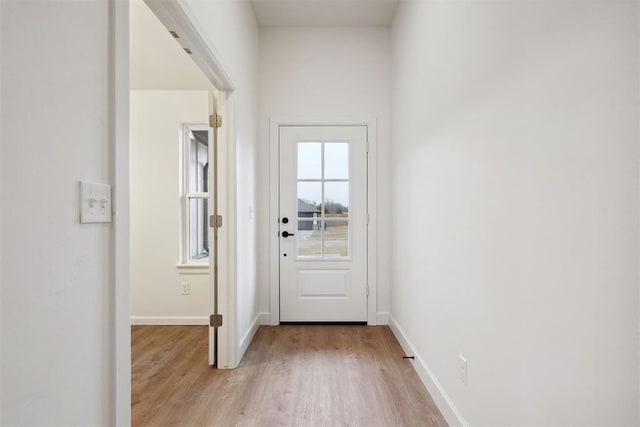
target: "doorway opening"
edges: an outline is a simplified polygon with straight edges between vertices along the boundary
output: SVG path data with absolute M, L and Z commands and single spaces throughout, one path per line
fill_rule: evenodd
M 132 325 L 174 325 L 209 327 L 208 361 L 210 365 L 222 368 L 235 366 L 233 334 L 224 331 L 221 324 L 222 313 L 228 314 L 224 329 L 232 329 L 234 325 L 234 308 L 226 304 L 232 278 L 233 242 L 228 238 L 234 234 L 221 228 L 221 217 L 233 215 L 227 199 L 233 183 L 229 176 L 234 167 L 226 161 L 234 153 L 217 140 L 228 138 L 229 132 L 221 129 L 222 113 L 230 114 L 230 95 L 233 89 L 228 79 L 180 6 L 175 2 L 160 2 L 133 0 L 129 4 L 130 63 L 130 153 L 131 321 Z M 235 222 L 228 220 L 226 229 L 232 228 Z M 221 282 L 227 284 L 225 288 L 219 289 Z
M 375 120 L 328 121 L 324 120 L 287 120 L 273 119 L 271 125 L 271 160 L 274 167 L 271 171 L 271 187 L 270 214 L 274 218 L 271 245 L 271 283 L 272 325 L 283 323 L 359 323 L 376 324 L 375 237 Z
M 178 2 L 135 1 L 113 4 L 114 22 L 114 54 L 116 58 L 113 75 L 117 95 L 114 104 L 115 124 L 115 179 L 117 189 L 115 199 L 120 213 L 116 222 L 114 243 L 116 278 L 115 302 L 116 311 L 120 313 L 116 327 L 116 417 L 119 424 L 130 424 L 131 417 L 131 318 L 135 323 L 200 325 L 211 325 L 210 315 L 214 315 L 214 327 L 199 326 L 208 330 L 208 361 L 220 368 L 232 368 L 237 366 L 238 345 L 235 330 L 236 307 L 235 302 L 235 220 L 235 146 L 231 144 L 217 144 L 216 135 L 223 141 L 233 140 L 233 126 L 220 127 L 222 117 L 226 117 L 229 124 L 233 123 L 233 85 L 195 26 Z M 153 245 L 155 239 L 167 238 L 166 234 L 175 233 L 172 251 L 162 262 L 173 263 L 174 277 L 180 271 L 191 280 L 202 266 L 182 264 L 180 254 L 181 229 L 178 218 L 171 226 L 147 230 L 151 238 L 146 241 L 146 250 L 138 251 L 138 259 L 133 253 L 136 248 L 133 226 L 132 202 L 140 204 L 145 199 L 150 202 L 144 207 L 148 213 L 140 223 L 149 228 L 149 222 L 169 214 L 179 217 L 182 197 L 178 180 L 162 178 L 163 174 L 141 174 L 151 181 L 147 186 L 142 185 L 141 197 L 135 197 L 133 189 L 136 170 L 131 161 L 134 157 L 130 124 L 131 88 L 148 97 L 155 88 L 130 86 L 134 79 L 134 61 L 137 57 L 133 45 L 136 27 L 131 25 L 135 7 L 140 7 L 149 24 L 156 27 L 152 32 L 142 31 L 143 36 L 157 34 L 150 40 L 152 45 L 161 40 L 174 49 L 176 61 L 200 70 L 199 82 L 205 82 L 206 87 L 179 87 L 163 91 L 166 96 L 187 92 L 197 98 L 206 90 L 208 114 L 199 116 L 193 120 L 185 120 L 183 124 L 197 124 L 203 122 L 218 132 L 209 131 L 209 148 L 216 147 L 219 161 L 208 163 L 219 168 L 208 167 L 209 194 L 214 195 L 217 187 L 218 205 L 216 209 L 211 195 L 207 207 L 210 221 L 212 216 L 216 217 L 215 225 L 219 225 L 221 217 L 225 217 L 225 228 L 217 228 L 219 238 L 213 239 L 211 228 L 208 235 L 209 247 L 215 239 L 219 249 L 217 270 L 220 286 L 216 287 L 215 276 L 207 274 L 209 286 L 200 298 L 192 298 L 209 305 L 205 313 L 192 316 L 179 314 L 175 316 L 142 315 L 136 321 L 135 304 L 135 279 L 136 259 L 147 260 L 167 245 Z M 173 207 L 158 210 L 153 204 L 158 201 L 149 195 L 153 190 L 164 187 L 174 192 Z M 175 143 L 175 154 L 171 161 L 172 169 L 179 163 L 179 130 L 177 125 L 166 133 Z M 179 278 L 178 283 L 172 282 L 171 292 L 184 299 L 183 292 L 194 297 L 190 280 L 185 286 Z M 154 84 L 164 66 L 152 66 L 139 82 Z M 138 157 L 150 160 L 151 166 L 160 154 L 154 144 Z M 156 131 L 165 124 L 160 116 L 150 114 L 148 128 Z M 158 107 L 147 99 L 148 109 L 141 109 L 146 113 Z M 225 316 L 224 326 L 219 326 L 220 314 Z M 214 172 L 218 173 L 219 180 L 212 178 Z M 142 133 L 148 139 L 153 139 L 152 135 Z M 206 362 L 207 348 L 202 352 Z M 213 187 L 212 182 L 225 184 Z M 117 64 L 131 65 L 127 69 Z M 154 273 L 154 267 L 146 272 Z M 178 79 L 183 83 L 189 79 Z

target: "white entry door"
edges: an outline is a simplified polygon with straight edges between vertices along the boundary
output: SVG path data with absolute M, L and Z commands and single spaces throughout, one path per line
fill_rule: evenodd
M 280 168 L 279 194 L 280 302 L 280 321 L 325 322 L 363 322 L 367 320 L 367 126 L 281 126 L 279 130 Z

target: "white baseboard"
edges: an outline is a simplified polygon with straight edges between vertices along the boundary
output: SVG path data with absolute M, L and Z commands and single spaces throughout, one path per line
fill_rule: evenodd
M 388 315 L 389 322 L 389 326 L 396 338 L 407 355 L 412 355 L 416 358 L 412 362 L 415 370 L 450 426 L 467 426 L 469 425 L 449 397 L 442 386 L 412 345 L 402 329 L 391 315 Z
M 377 312 L 376 317 L 376 324 L 379 325 L 388 325 L 389 323 L 389 313 L 385 312 Z
M 260 318 L 259 323 L 261 325 L 270 325 L 270 319 L 271 313 L 269 312 L 261 312 L 263 313 L 259 313 Z
M 164 317 L 154 316 L 131 316 L 131 325 L 209 325 L 209 320 L 208 316 L 168 316 Z
M 238 360 L 241 360 L 249 346 L 255 335 L 260 325 L 268 325 L 270 313 L 263 313 L 265 312 L 257 314 L 249 329 L 245 334 L 241 340 L 240 345 L 239 352 L 239 356 Z

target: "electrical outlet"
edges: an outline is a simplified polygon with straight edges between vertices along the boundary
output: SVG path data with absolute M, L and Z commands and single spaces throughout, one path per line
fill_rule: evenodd
M 458 357 L 458 374 L 461 381 L 464 385 L 468 385 L 468 368 L 467 361 L 463 356 L 459 354 Z
M 189 295 L 190 291 L 189 287 L 189 283 L 187 282 L 183 282 L 181 283 L 182 289 L 182 295 Z

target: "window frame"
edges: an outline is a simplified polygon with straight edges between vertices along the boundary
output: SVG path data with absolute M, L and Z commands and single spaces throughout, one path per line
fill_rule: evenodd
M 180 221 L 181 236 L 180 241 L 180 260 L 179 267 L 209 267 L 209 256 L 199 259 L 190 259 L 190 231 L 191 221 L 189 213 L 189 207 L 191 200 L 195 200 L 200 199 L 209 201 L 209 192 L 190 192 L 190 173 L 191 169 L 190 160 L 190 140 L 189 133 L 192 131 L 206 131 L 209 136 L 211 131 L 207 123 L 200 122 L 195 122 L 191 123 L 181 123 L 180 130 L 180 149 L 181 157 L 180 166 L 181 170 L 179 183 L 181 212 Z M 211 207 L 208 202 L 207 207 L 207 219 L 210 214 Z M 209 182 L 209 172 L 205 179 Z M 206 231 L 209 235 L 209 229 L 207 226 Z M 209 244 L 211 241 L 211 236 L 209 236 Z

